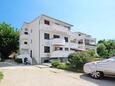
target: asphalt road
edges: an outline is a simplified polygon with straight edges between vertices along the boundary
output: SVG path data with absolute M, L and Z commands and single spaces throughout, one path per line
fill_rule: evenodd
M 46 66 L 40 65 L 37 65 L 33 66 L 17 66 L 5 67 L 1 67 L 0 70 L 3 71 L 4 75 L 4 79 L 0 82 L 0 86 L 115 86 L 115 78 L 107 78 L 107 77 L 101 80 L 97 80 L 93 79 L 88 76 L 81 73 L 75 73 L 62 70 L 50 68 Z

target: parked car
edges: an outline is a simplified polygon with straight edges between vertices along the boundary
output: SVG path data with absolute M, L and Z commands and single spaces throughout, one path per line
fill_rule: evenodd
M 84 66 L 84 71 L 87 75 L 88 74 L 93 78 L 98 79 L 103 77 L 107 75 L 108 76 L 115 76 L 115 56 L 113 57 L 111 57 L 111 58 L 100 61 L 86 63 Z

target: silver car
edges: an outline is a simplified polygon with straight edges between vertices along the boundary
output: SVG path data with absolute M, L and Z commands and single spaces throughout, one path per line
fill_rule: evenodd
M 113 76 L 111 77 L 115 76 L 115 56 L 113 57 L 111 57 L 111 58 L 100 61 L 86 63 L 84 66 L 84 71 L 87 75 L 88 74 L 93 78 L 97 79 L 101 78 L 105 76 Z

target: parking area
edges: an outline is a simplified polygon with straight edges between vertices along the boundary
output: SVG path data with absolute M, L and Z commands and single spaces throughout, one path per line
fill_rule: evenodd
M 107 77 L 101 80 L 96 80 L 89 77 L 88 76 L 81 73 L 75 73 L 71 72 L 58 69 L 50 68 L 47 66 L 39 65 L 35 65 L 33 66 L 17 66 L 5 67 L 1 67 L 0 70 L 3 71 L 4 75 L 4 79 L 0 82 L 0 86 L 115 86 L 115 78 L 107 78 Z

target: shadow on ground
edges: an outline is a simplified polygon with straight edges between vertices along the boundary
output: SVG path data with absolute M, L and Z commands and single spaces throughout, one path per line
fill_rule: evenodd
M 84 74 L 85 75 L 81 75 L 80 78 L 87 81 L 97 84 L 99 86 L 115 86 L 115 76 L 114 78 L 112 77 L 105 77 L 102 79 L 93 79 L 89 76 Z
M 19 66 L 24 66 L 24 64 L 19 64 L 17 63 L 13 60 L 5 60 L 4 62 L 0 62 L 0 67 L 6 67 Z
M 31 64 L 24 65 L 26 64 L 21 64 L 17 63 L 13 60 L 9 59 L 11 60 L 5 60 L 4 62 L 0 62 L 0 67 L 6 67 L 19 66 L 34 66 L 42 69 L 43 68 L 48 68 L 52 65 L 48 63 L 41 64 L 43 65 L 40 66 L 39 64 L 39 66 L 35 64 L 29 65 Z

